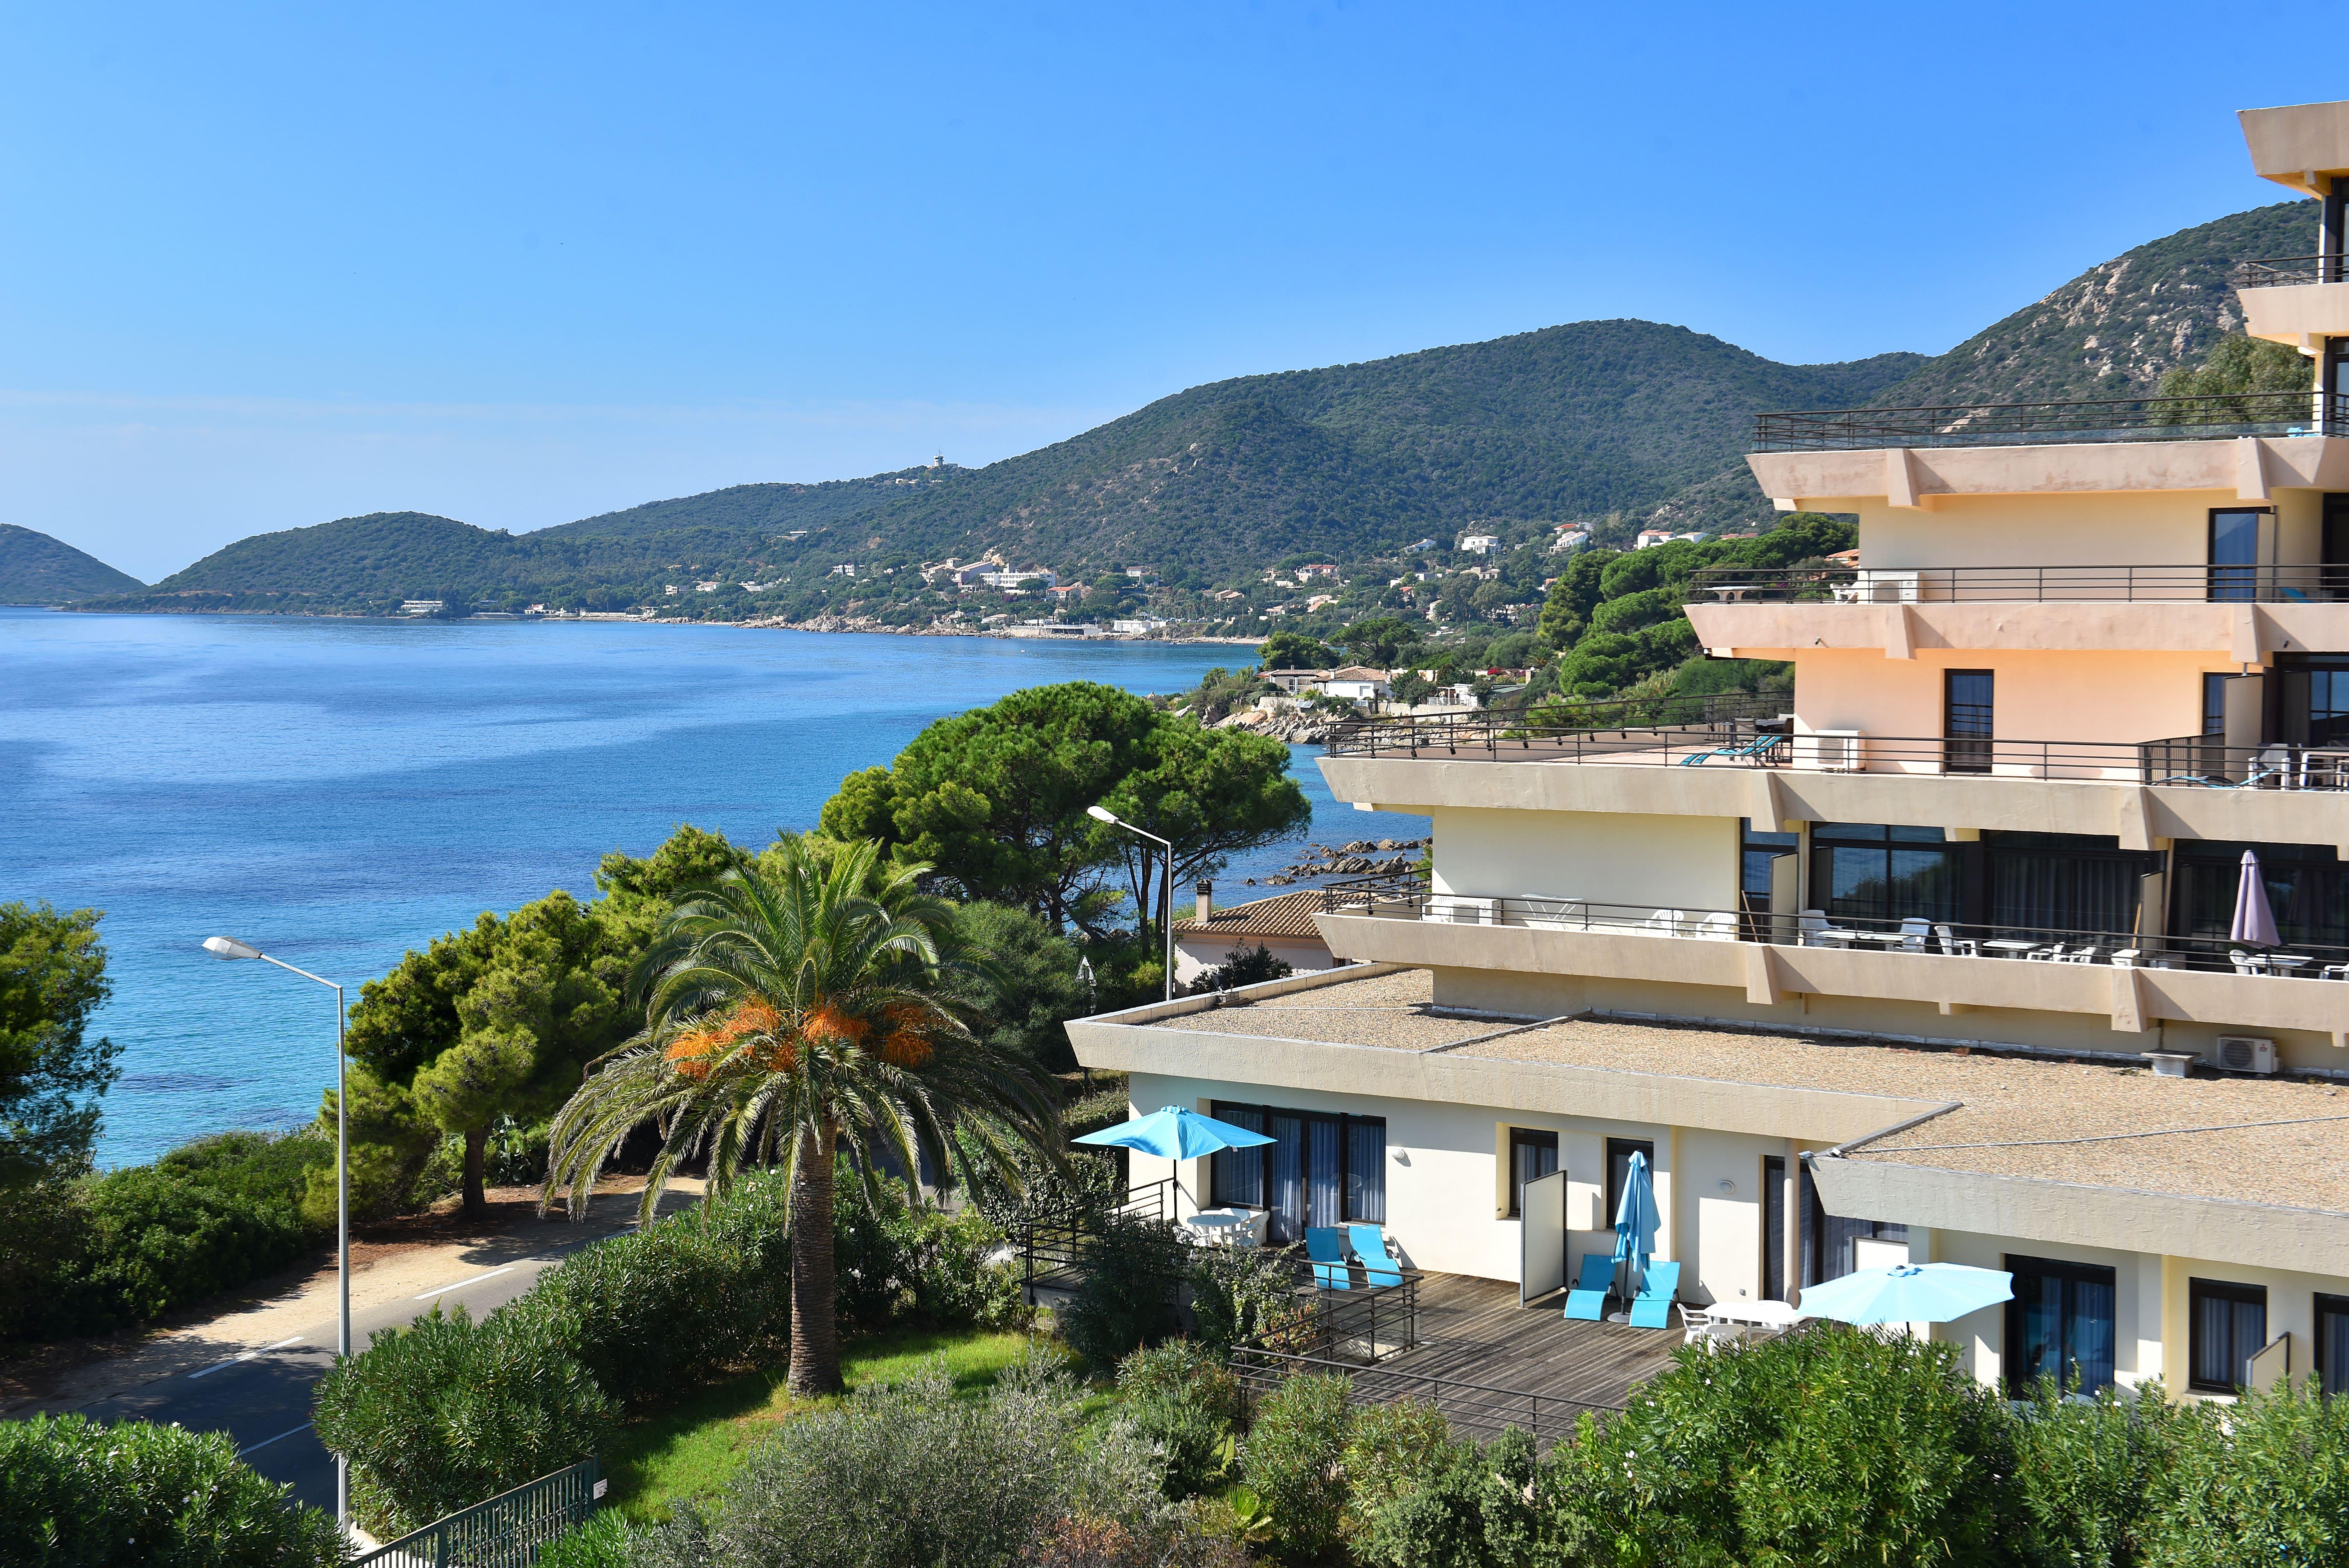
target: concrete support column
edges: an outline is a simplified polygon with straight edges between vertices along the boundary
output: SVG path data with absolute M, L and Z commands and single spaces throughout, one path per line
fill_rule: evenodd
M 1781 1247 L 1786 1299 L 1791 1303 L 1796 1300 L 1801 1286 L 1800 1223 L 1800 1158 L 1797 1143 L 1792 1139 L 1786 1140 L 1783 1184 Z

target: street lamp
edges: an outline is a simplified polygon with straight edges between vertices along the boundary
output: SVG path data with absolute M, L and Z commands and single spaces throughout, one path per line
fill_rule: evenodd
M 337 1058 L 336 1101 L 337 1119 L 336 1145 L 338 1199 L 338 1357 L 347 1358 L 351 1354 L 349 1249 L 348 1242 L 349 1174 L 347 1153 L 347 1104 L 345 1039 L 344 987 L 233 939 L 215 935 L 203 940 L 204 949 L 222 960 L 261 960 L 330 988 L 336 992 Z M 349 1518 L 347 1458 L 336 1454 L 336 1514 L 338 1522 L 347 1524 Z
M 1172 1001 L 1174 966 L 1172 925 L 1172 846 L 1170 841 L 1122 820 L 1103 807 L 1097 804 L 1087 807 L 1087 814 L 1094 820 L 1120 828 L 1159 845 L 1164 852 L 1165 872 L 1162 906 L 1164 912 L 1164 998 Z

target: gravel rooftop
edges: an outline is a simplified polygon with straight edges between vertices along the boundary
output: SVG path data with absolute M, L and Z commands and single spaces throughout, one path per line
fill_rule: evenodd
M 2201 1196 L 2314 1210 L 2349 1212 L 2349 1091 L 2325 1084 L 2241 1078 L 2157 1080 L 2146 1068 L 2087 1062 L 1589 1018 L 1491 1037 L 1512 1020 L 1435 1012 L 1429 973 L 1404 970 L 1153 1023 L 1154 1028 L 1312 1041 L 1739 1082 L 1958 1103 L 1960 1109 L 1857 1151 L 1851 1157 L 2023 1178 Z

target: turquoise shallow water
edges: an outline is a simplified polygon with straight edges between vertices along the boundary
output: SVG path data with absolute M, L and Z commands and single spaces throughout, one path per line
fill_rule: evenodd
M 779 828 L 809 828 L 843 772 L 887 760 L 926 722 L 1032 684 L 1092 678 L 1143 692 L 1182 689 L 1209 666 L 1245 659 L 1239 647 L 1120 644 L 1081 645 L 613 624 L 419 624 L 224 617 L 100 616 L 0 608 L 0 896 L 102 908 L 116 992 L 98 1026 L 126 1047 L 123 1078 L 108 1099 L 101 1164 L 142 1161 L 186 1139 L 229 1127 L 278 1127 L 307 1119 L 332 1071 L 332 995 L 263 965 L 221 965 L 197 946 L 205 935 L 226 933 L 355 988 L 440 931 L 562 887 L 589 896 L 593 866 L 608 849 L 647 853 L 680 820 L 762 843 Z M 1330 799 L 1307 749 L 1298 748 L 1296 775 L 1315 802 L 1320 840 L 1420 836 L 1425 819 L 1358 813 Z M 1288 862 L 1286 845 L 1225 872 L 1226 885 Z

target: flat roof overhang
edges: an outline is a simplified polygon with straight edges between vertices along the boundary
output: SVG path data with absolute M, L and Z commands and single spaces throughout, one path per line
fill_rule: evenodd
M 1889 658 L 1912 659 L 1919 650 L 2192 653 L 2247 665 L 2263 665 L 2275 654 L 2349 650 L 2349 603 L 2273 603 L 2127 601 L 2118 598 L 2059 601 L 1923 601 L 1903 603 L 1749 601 L 1742 603 L 1691 603 L 1685 610 L 1702 646 L 1717 657 L 1785 659 L 1816 648 L 1881 650 Z
M 2330 178 L 2349 173 L 2349 101 L 2331 101 L 2239 110 L 2239 120 L 2255 173 L 2301 195 L 2322 197 Z
M 1945 497 L 2187 491 L 2219 492 L 2241 500 L 2266 500 L 2281 489 L 2349 490 L 2349 438 L 2320 436 L 2241 437 L 2221 438 L 2034 445 L 1984 445 L 1775 451 L 1749 454 L 1746 460 L 1763 491 L 1784 510 L 1852 511 L 1862 500 L 1881 500 L 1891 506 L 1932 511 Z
M 2293 346 L 2313 356 L 2322 355 L 2325 336 L 2349 335 L 2349 282 L 2282 284 L 2238 290 L 2247 335 Z

